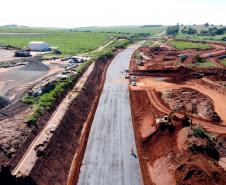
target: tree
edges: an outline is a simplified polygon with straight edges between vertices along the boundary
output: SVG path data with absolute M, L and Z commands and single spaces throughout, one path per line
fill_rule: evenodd
M 168 26 L 166 32 L 167 35 L 171 35 L 176 36 L 174 35 L 178 34 L 180 27 L 181 26 L 178 25 L 174 26 Z
M 204 24 L 205 27 L 209 27 L 209 23 L 208 22 Z

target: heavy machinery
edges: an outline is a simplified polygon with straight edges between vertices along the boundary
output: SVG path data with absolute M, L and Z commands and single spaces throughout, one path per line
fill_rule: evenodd
M 136 81 L 132 81 L 131 84 L 132 86 L 136 86 L 136 84 L 137 86 Z
M 173 113 L 179 111 L 176 109 L 174 110 L 172 110 L 169 114 L 164 116 L 165 117 L 159 118 L 156 119 L 156 124 L 157 126 L 166 125 L 172 124 L 172 119 Z
M 132 86 L 136 86 L 137 85 L 136 81 L 136 77 L 134 76 L 130 76 L 130 82 Z
M 177 109 L 173 109 L 169 114 L 164 116 L 165 117 L 159 118 L 157 118 L 156 121 L 156 125 L 161 128 L 161 127 L 165 127 L 164 128 L 169 126 L 169 127 L 173 126 L 173 115 L 175 112 L 179 112 L 181 110 Z M 183 111 L 184 117 L 181 119 L 183 126 L 189 126 L 191 123 L 191 119 L 187 116 L 186 111 L 186 110 Z
M 130 77 L 129 73 L 126 73 L 125 78 L 126 79 L 130 79 Z

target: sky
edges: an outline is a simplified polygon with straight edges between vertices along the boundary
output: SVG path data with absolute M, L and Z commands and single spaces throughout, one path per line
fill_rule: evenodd
M 0 25 L 14 24 L 37 27 L 57 27 L 68 28 L 92 26 L 106 26 L 129 25 L 143 25 L 154 24 L 173 25 L 177 23 L 184 24 L 203 24 L 208 21 L 211 24 L 226 25 L 226 0 L 1 0 L 0 7 Z

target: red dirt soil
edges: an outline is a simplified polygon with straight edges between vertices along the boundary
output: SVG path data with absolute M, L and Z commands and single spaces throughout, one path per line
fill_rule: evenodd
M 224 66 L 220 65 L 216 57 L 212 57 L 212 62 L 216 63 L 219 68 L 207 69 L 193 67 L 194 56 L 212 52 L 217 53 L 224 54 L 224 45 L 211 44 L 212 49 L 206 50 L 197 50 L 193 49 L 185 50 L 178 50 L 170 48 L 154 48 L 142 47 L 138 50 L 143 57 L 144 66 L 138 66 L 137 63 L 140 59 L 132 58 L 130 66 L 130 74 L 137 76 L 137 86 L 130 86 L 130 99 L 134 130 L 143 179 L 145 185 L 172 185 L 177 184 L 218 185 L 222 185 L 226 184 L 226 171 L 226 167 L 223 163 L 225 159 L 226 143 L 225 134 L 226 136 L 226 104 L 226 90 L 223 84 L 226 72 Z M 187 116 L 192 117 L 192 121 L 193 125 L 199 125 L 206 129 L 207 135 L 216 138 L 212 141 L 195 136 L 195 126 L 183 128 L 184 118 L 183 109 L 188 111 Z M 161 130 L 155 123 L 155 119 L 168 115 L 171 110 L 180 107 L 180 112 L 174 113 L 173 122 L 175 130 Z M 189 57 L 182 64 L 178 55 L 185 54 Z M 219 114 L 219 121 L 213 122 L 213 118 Z M 205 77 L 199 77 L 201 72 Z
M 201 58 L 208 59 L 213 62 L 216 66 L 218 68 L 225 68 L 225 66 L 219 61 L 218 57 L 226 54 L 225 46 L 224 45 L 215 43 L 216 44 L 211 44 L 209 45 L 213 48 L 209 49 L 188 49 L 182 50 L 174 49 L 170 47 L 152 47 L 154 48 L 147 47 L 143 47 L 139 48 L 138 52 L 143 56 L 143 60 L 142 61 L 144 65 L 143 66 L 139 66 L 137 65 L 138 59 L 135 58 L 135 55 L 131 61 L 130 68 L 134 71 L 138 70 L 142 71 L 149 70 L 160 70 L 170 68 L 176 68 L 180 66 L 182 66 L 190 68 L 196 68 L 194 64 L 194 60 L 197 55 L 201 56 Z M 187 59 L 184 60 L 186 61 L 181 61 L 180 59 L 180 55 L 186 55 Z
M 164 131 L 158 130 L 152 133 L 149 137 L 143 138 L 142 134 L 144 127 L 148 127 L 154 128 L 155 118 L 159 117 L 163 115 L 156 107 L 148 97 L 147 91 L 143 90 L 132 90 L 131 88 L 130 94 L 132 110 L 134 129 L 135 127 L 135 133 L 142 173 L 144 181 L 144 184 L 154 184 L 158 185 L 163 184 L 169 185 L 176 184 L 208 184 L 206 185 L 215 184 L 225 184 L 226 173 L 221 167 L 217 166 L 215 162 L 210 158 L 206 156 L 200 155 L 195 155 L 188 151 L 183 150 L 179 150 L 178 145 L 178 136 L 179 132 L 182 128 L 180 122 L 181 121 L 176 121 L 177 124 L 175 132 Z M 179 141 L 181 137 L 182 141 L 183 137 L 179 136 Z M 184 139 L 187 140 L 187 135 Z

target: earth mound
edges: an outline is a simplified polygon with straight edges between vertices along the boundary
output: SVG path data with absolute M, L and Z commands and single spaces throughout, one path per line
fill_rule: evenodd
M 203 118 L 214 122 L 217 123 L 221 121 L 221 119 L 215 111 L 215 109 L 211 99 L 208 97 L 195 90 L 187 88 L 183 88 L 179 89 L 173 89 L 165 91 L 162 94 L 162 98 L 165 103 L 168 104 L 171 109 L 181 109 L 181 111 L 189 105 L 190 105 L 192 113 Z
M 28 64 L 21 68 L 22 71 L 48 71 L 49 69 L 49 67 L 41 62 L 41 60 L 37 59 L 36 60 L 30 61 L 29 60 Z

